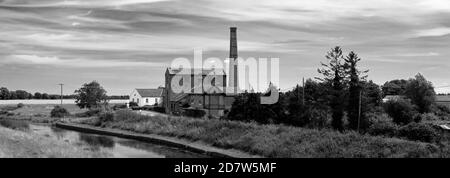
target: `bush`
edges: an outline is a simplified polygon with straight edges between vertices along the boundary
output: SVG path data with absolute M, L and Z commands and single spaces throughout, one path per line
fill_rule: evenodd
M 1 126 L 16 130 L 20 130 L 25 131 L 29 130 L 29 124 L 27 122 L 18 120 L 2 119 L 0 117 L 0 124 Z
M 137 107 L 138 105 L 138 103 L 134 102 L 129 102 L 129 107 Z
M 326 127 L 328 121 L 331 120 L 326 110 L 316 109 L 311 109 L 310 113 L 309 111 L 309 115 L 310 119 L 308 125 L 307 123 L 308 128 L 311 128 L 322 129 Z
M 112 109 L 115 110 L 122 109 L 126 109 L 127 107 L 127 105 L 123 104 L 117 104 L 113 106 Z
M 368 130 L 368 132 L 370 135 L 379 136 L 384 136 L 393 137 L 397 135 L 398 130 L 398 126 L 393 123 L 390 119 L 385 116 L 380 116 L 380 118 L 378 118 L 375 120 L 370 120 L 370 126 Z M 386 118 L 381 118 L 384 117 Z
M 421 118 L 419 119 L 422 121 L 435 121 L 440 120 L 440 118 L 434 114 L 432 113 L 424 113 L 426 114 L 421 114 L 417 116 Z
M 103 112 L 103 109 L 98 109 L 98 108 L 96 109 L 91 109 L 85 112 L 86 116 L 89 117 L 96 116 Z
M 426 142 L 434 142 L 439 140 L 439 135 L 437 131 L 429 125 L 425 124 L 413 123 L 411 123 L 407 125 L 400 128 L 399 131 L 398 136 L 406 138 L 410 140 Z
M 17 103 L 17 108 L 21 108 L 25 106 L 23 103 L 19 103 L 18 105 Z
M 200 118 L 206 115 L 206 112 L 204 110 L 196 109 L 184 109 L 183 116 L 191 117 L 196 118 Z
M 98 118 L 100 123 L 103 124 L 105 123 L 114 121 L 114 113 L 112 112 L 102 112 L 99 116 Z
M 444 120 L 448 119 L 450 116 L 450 108 L 444 105 L 440 104 L 435 104 L 432 108 L 434 114 L 440 118 L 438 119 Z
M 393 100 L 389 101 L 386 103 L 384 105 L 385 110 L 388 115 L 393 118 L 394 123 L 404 125 L 408 124 L 414 120 L 414 116 L 416 115 L 416 111 L 414 110 L 414 106 L 408 101 L 403 99 L 399 99 L 395 101 Z
M 59 106 L 55 106 L 51 111 L 51 117 L 57 118 L 61 118 L 69 115 L 71 114 L 64 108 Z

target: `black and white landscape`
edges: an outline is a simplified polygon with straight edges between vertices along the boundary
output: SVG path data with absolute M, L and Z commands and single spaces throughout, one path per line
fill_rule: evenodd
M 200 158 L 223 157 L 248 158 L 333 158 L 337 157 L 356 158 L 445 158 L 450 157 L 450 25 L 450 2 L 446 0 L 366 0 L 362 1 L 340 0 L 241 0 L 237 1 L 215 0 L 0 0 L 0 157 L 14 158 L 55 157 L 131 157 Z M 188 65 L 179 65 L 182 58 L 188 60 Z M 195 65 L 200 54 L 202 65 Z

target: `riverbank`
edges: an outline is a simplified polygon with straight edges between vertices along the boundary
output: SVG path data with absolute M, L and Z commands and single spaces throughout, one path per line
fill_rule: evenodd
M 42 136 L 29 132 L 11 129 L 0 126 L 0 158 L 100 158 L 109 157 L 111 156 L 105 153 L 93 150 L 89 150 L 82 146 L 76 146 L 62 141 L 58 141 Z

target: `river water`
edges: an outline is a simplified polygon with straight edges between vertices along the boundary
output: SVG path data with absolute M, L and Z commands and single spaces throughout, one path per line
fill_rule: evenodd
M 96 149 L 108 152 L 116 158 L 207 158 L 208 156 L 203 154 L 199 154 L 176 148 L 162 145 L 147 143 L 135 140 L 119 138 L 117 137 L 82 133 L 80 132 L 62 129 L 46 125 L 41 125 L 29 124 L 29 130 L 40 135 L 54 139 L 70 143 L 74 145 L 81 144 L 88 146 L 91 149 Z

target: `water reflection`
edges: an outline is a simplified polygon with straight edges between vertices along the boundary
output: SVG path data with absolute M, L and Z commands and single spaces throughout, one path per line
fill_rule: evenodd
M 68 130 L 53 127 L 45 125 L 41 125 L 29 124 L 30 131 L 51 138 L 64 141 L 75 146 L 84 146 L 89 148 L 87 149 L 99 150 L 111 153 L 114 157 L 127 158 L 166 158 L 164 157 L 173 158 L 205 158 L 209 156 L 198 154 L 175 148 L 161 145 L 147 143 L 129 139 L 124 139 L 116 137 L 84 133 Z
M 79 139 L 84 142 L 88 144 L 93 147 L 99 147 L 112 148 L 115 146 L 115 142 L 114 141 L 111 137 L 101 136 L 92 135 L 90 134 L 80 133 L 79 135 Z

